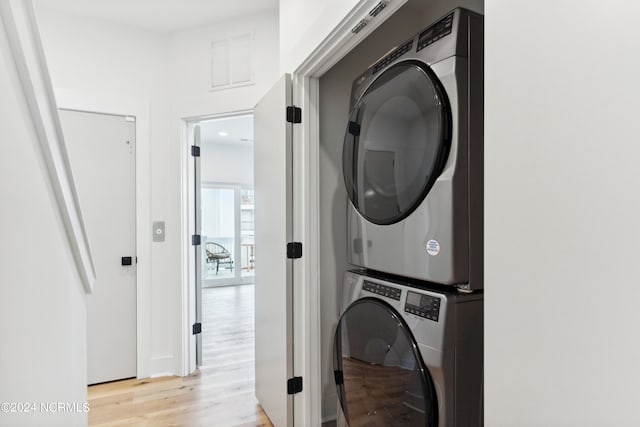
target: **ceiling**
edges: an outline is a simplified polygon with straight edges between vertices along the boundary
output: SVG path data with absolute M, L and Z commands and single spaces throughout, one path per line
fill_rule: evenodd
M 37 5 L 44 8 L 131 26 L 155 32 L 170 33 L 203 26 L 213 22 L 217 22 L 245 15 L 278 10 L 278 0 L 111 0 L 36 0 Z
M 239 146 L 253 146 L 253 115 L 245 115 L 216 119 L 200 122 L 201 130 L 201 145 L 220 144 L 231 144 Z

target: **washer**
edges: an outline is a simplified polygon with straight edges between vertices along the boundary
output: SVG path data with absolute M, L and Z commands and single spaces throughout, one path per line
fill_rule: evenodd
M 482 426 L 483 318 L 482 293 L 456 293 L 416 288 L 413 283 L 403 283 L 347 271 L 344 281 L 344 309 L 338 324 L 334 341 L 334 372 L 340 404 L 338 426 L 348 422 L 349 427 L 370 426 L 419 426 L 423 427 Z
M 483 203 L 483 16 L 464 9 L 455 9 L 437 22 L 394 49 L 374 64 L 355 80 L 352 87 L 350 113 L 343 147 L 343 172 L 346 190 L 350 200 L 348 211 L 349 261 L 353 265 L 439 284 L 454 285 L 469 290 L 482 289 Z

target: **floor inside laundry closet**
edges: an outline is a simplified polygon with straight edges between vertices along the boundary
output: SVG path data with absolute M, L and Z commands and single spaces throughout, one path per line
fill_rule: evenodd
M 186 377 L 165 377 L 141 380 L 133 379 L 102 384 L 89 387 L 89 426 L 146 426 L 151 427 L 174 426 L 194 427 L 225 426 L 230 427 L 273 426 L 256 401 L 254 390 L 254 284 L 208 288 L 203 288 L 203 365 L 197 373 Z

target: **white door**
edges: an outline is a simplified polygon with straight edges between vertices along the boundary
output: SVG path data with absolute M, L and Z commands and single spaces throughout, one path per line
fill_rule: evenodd
M 255 374 L 256 396 L 275 427 L 293 426 L 293 397 L 287 394 L 287 380 L 292 377 L 293 368 L 292 315 L 292 261 L 287 258 L 286 244 L 291 241 L 292 230 L 292 126 L 285 121 L 286 106 L 291 104 L 291 80 L 289 75 L 285 75 L 278 82 L 262 99 L 256 106 L 254 112 L 255 251 Z
M 199 245 L 192 245 L 194 251 L 195 269 L 195 302 L 196 306 L 195 315 L 195 324 L 192 330 L 192 334 L 195 335 L 196 343 L 196 367 L 202 366 L 202 355 L 203 351 L 202 344 L 202 334 L 201 330 L 202 320 L 202 294 L 203 248 L 206 248 L 205 242 L 201 241 Z M 192 158 L 194 162 L 194 215 L 195 235 L 201 236 L 202 225 L 201 174 L 200 148 L 201 146 L 201 129 L 199 125 L 196 125 L 193 130 Z
M 61 110 L 60 115 L 63 131 L 68 148 L 71 167 L 77 187 L 81 209 L 85 216 L 88 238 L 94 257 L 96 280 L 94 292 L 87 296 L 88 370 L 88 383 L 92 384 L 136 376 L 136 269 L 135 206 L 135 119 L 122 116 L 73 111 Z

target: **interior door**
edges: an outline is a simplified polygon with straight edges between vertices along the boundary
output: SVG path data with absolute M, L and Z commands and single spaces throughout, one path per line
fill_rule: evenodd
M 293 426 L 293 398 L 287 394 L 287 380 L 292 376 L 293 368 L 292 316 L 293 312 L 292 303 L 292 260 L 287 259 L 286 246 L 292 235 L 292 127 L 285 119 L 286 106 L 291 104 L 291 77 L 285 74 L 257 104 L 254 111 L 254 171 L 255 193 L 255 371 L 256 396 L 266 413 L 276 427 Z
M 65 110 L 61 110 L 60 115 L 82 211 L 85 216 L 88 239 L 94 254 L 96 281 L 93 293 L 87 296 L 88 370 L 88 383 L 92 384 L 136 376 L 136 249 L 135 208 L 135 119 L 130 117 Z
M 195 320 L 196 324 L 202 325 L 202 294 L 203 268 L 203 252 L 202 248 L 207 248 L 203 241 L 200 245 L 191 245 L 194 251 L 195 273 L 195 303 L 196 307 L 195 314 Z M 195 235 L 202 235 L 202 217 L 201 160 L 200 156 L 191 155 L 194 161 L 194 217 Z M 196 347 L 196 367 L 202 366 L 202 332 L 195 333 Z M 199 125 L 195 125 L 193 131 L 193 147 L 198 147 L 194 149 L 199 151 L 201 144 L 201 129 Z

